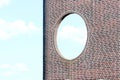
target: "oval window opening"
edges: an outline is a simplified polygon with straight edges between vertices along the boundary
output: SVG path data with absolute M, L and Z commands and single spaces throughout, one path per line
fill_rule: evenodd
M 60 53 L 59 54 L 64 58 L 70 60 L 74 59 L 79 56 L 82 52 L 86 44 L 87 38 L 87 30 L 85 22 L 82 17 L 77 14 L 71 14 L 67 16 L 61 21 L 61 22 L 58 29 L 57 34 L 57 46 Z

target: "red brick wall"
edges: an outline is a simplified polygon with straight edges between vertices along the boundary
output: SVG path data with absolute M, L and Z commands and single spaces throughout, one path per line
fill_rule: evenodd
M 44 60 L 43 58 L 44 64 L 44 80 L 67 80 L 65 79 L 74 80 L 94 80 L 101 79 L 116 80 L 120 80 L 120 0 L 44 0 L 44 49 Z M 66 15 L 70 14 L 74 13 L 78 14 L 83 17 L 83 18 L 86 22 L 86 23 L 88 30 L 88 38 L 86 46 L 84 50 L 80 56 L 75 59 L 70 61 L 65 59 L 60 56 L 57 50 L 56 43 L 55 38 L 56 40 L 56 33 L 59 26 L 58 26 L 61 21 Z

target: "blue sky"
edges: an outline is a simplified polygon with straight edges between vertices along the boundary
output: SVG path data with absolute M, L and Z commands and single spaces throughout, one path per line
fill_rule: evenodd
M 42 34 L 43 24 L 43 11 L 43 1 L 41 0 L 0 0 L 0 80 L 42 80 L 42 74 L 43 70 L 42 65 L 43 64 L 42 62 L 43 56 L 42 58 L 43 52 L 43 46 L 42 48 L 43 42 Z M 59 50 L 63 56 L 65 53 L 64 58 L 72 59 L 79 55 L 79 53 L 81 53 L 84 47 L 85 43 L 87 37 L 83 35 L 85 35 L 87 34 L 85 24 L 81 17 L 78 15 L 74 14 L 67 17 L 60 23 L 60 27 L 58 29 L 57 43 L 58 42 L 57 46 L 59 47 Z M 73 18 L 71 17 L 76 16 Z
M 0 0 L 0 80 L 42 80 L 42 22 L 43 24 L 42 19 L 43 15 L 42 14 L 42 0 Z

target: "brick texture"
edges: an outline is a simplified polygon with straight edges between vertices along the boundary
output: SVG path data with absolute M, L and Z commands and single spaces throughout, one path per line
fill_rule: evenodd
M 44 49 L 43 53 L 44 57 L 43 59 L 44 63 L 44 75 L 43 79 L 46 80 L 95 80 L 101 79 L 110 80 L 120 80 L 120 0 L 44 0 L 44 28 L 44 41 Z M 59 26 L 59 24 L 64 17 L 73 13 L 74 13 L 78 14 L 83 17 L 86 23 L 87 27 L 88 37 L 85 49 L 84 50 L 79 57 L 75 58 L 74 60 L 70 60 L 70 61 L 65 59 L 60 56 L 56 46 L 56 33 Z

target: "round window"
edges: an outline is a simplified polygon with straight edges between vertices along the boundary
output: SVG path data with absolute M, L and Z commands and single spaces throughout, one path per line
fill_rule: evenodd
M 66 59 L 71 60 L 79 56 L 82 52 L 85 46 L 87 39 L 87 30 L 85 22 L 82 17 L 77 14 L 70 14 L 66 16 L 61 22 L 58 29 L 57 34 L 57 46 L 60 53 L 59 53 L 62 57 Z

